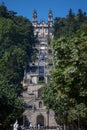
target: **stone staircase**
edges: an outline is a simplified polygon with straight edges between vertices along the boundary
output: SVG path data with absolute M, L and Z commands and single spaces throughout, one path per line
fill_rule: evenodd
M 41 89 L 43 85 L 42 84 L 38 84 L 38 81 L 41 80 L 43 81 L 41 82 L 48 83 L 49 78 L 50 70 L 52 70 L 53 66 L 48 66 L 48 62 L 49 60 L 53 60 L 52 58 L 52 54 L 51 57 L 48 53 L 49 46 L 48 43 L 47 38 L 43 37 L 39 37 L 38 40 L 38 46 L 35 47 L 38 49 L 38 55 L 37 53 L 38 61 L 37 59 L 35 63 L 34 63 L 29 64 L 31 69 L 33 66 L 34 70 L 36 67 L 38 69 L 34 72 L 29 71 L 28 73 L 25 73 L 25 77 L 27 78 L 26 81 L 28 81 L 27 84 L 27 90 L 23 92 L 23 97 L 25 104 L 25 109 L 26 109 L 24 113 L 24 119 L 23 123 L 26 129 L 28 127 L 29 129 L 29 125 L 32 124 L 33 127 L 38 125 L 39 123 L 41 127 L 44 128 L 50 127 L 55 128 L 57 127 L 57 124 L 55 120 L 55 113 L 51 110 L 47 110 L 45 104 L 44 106 L 44 102 L 41 100 L 39 94 L 40 96 L 40 89 Z M 35 64 L 35 68 L 34 67 Z M 41 70 L 42 68 L 42 72 Z

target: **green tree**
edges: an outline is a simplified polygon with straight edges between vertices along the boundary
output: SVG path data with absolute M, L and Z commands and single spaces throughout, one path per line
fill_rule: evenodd
M 81 123 L 81 125 L 85 126 L 83 125 L 87 123 L 85 123 L 87 118 L 87 101 L 86 103 L 87 95 L 87 41 L 87 24 L 84 24 L 81 29 L 74 35 L 72 39 L 67 39 L 66 37 L 62 37 L 58 39 L 53 41 L 54 56 L 55 66 L 55 67 L 52 73 L 52 80 L 48 85 L 44 86 L 43 91 L 43 98 L 48 107 L 53 109 L 58 117 L 59 117 L 60 121 L 61 122 L 63 123 L 67 121 L 68 122 L 76 121 L 77 122 L 79 116 Z
M 4 4 L 3 2 L 2 5 L 0 7 L 0 17 L 8 17 L 9 13 L 8 15 L 8 11 L 5 5 Z
M 4 3 L 3 2 L 0 6 L 0 17 L 9 18 L 13 18 L 16 14 L 16 12 L 12 11 L 8 11 L 8 10 Z
M 56 17 L 54 20 L 53 29 L 53 33 L 55 38 L 62 37 L 60 36 L 66 35 L 66 19 L 64 18 Z
M 20 94 L 22 90 L 22 87 L 21 82 L 23 78 L 24 73 L 24 69 L 26 69 L 26 67 L 32 59 L 32 54 L 34 54 L 33 48 L 32 47 L 35 41 L 33 32 L 33 28 L 31 22 L 27 19 L 21 16 L 15 16 L 15 13 L 12 11 L 8 11 L 6 7 L 4 6 L 0 6 L 0 112 L 1 110 L 0 117 L 0 122 L 2 125 L 3 129 L 4 129 L 8 128 L 10 124 L 14 122 L 16 119 L 22 115 L 24 109 L 24 105 L 22 100 L 20 100 Z
M 68 37 L 69 38 L 73 37 L 74 33 L 76 33 L 77 30 L 80 29 L 80 26 L 83 26 L 81 25 L 87 21 L 87 17 L 85 12 L 84 12 L 80 9 L 79 8 L 77 14 L 74 14 L 72 9 L 70 9 L 67 16 L 63 18 L 56 17 L 54 20 L 53 28 L 53 32 L 54 36 L 56 39 L 61 37 L 64 36 Z
M 16 86 L 14 85 L 9 85 L 9 84 L 5 77 L 4 77 L 0 75 L 0 122 L 2 126 L 3 129 L 6 129 L 10 127 L 10 125 L 14 123 L 15 121 L 15 119 L 17 119 L 22 116 L 23 110 L 24 112 L 23 102 L 22 100 L 18 98 L 16 91 Z

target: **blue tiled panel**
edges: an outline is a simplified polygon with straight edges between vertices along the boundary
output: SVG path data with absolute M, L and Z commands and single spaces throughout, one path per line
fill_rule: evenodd
M 38 65 L 41 66 L 45 66 L 45 62 L 39 62 Z
M 44 68 L 39 68 L 39 74 L 44 74 Z
M 46 51 L 44 49 L 40 49 L 39 52 L 41 54 L 46 54 Z
M 41 55 L 37 57 L 39 58 L 37 59 L 41 60 L 45 60 L 46 59 L 44 55 Z

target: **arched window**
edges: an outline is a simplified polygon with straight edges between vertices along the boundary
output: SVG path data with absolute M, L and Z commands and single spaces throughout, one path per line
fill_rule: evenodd
M 37 126 L 39 123 L 40 126 L 44 126 L 44 117 L 41 113 L 39 116 L 38 114 L 36 121 L 37 119 Z
M 42 101 L 40 101 L 39 104 L 39 108 L 42 108 Z

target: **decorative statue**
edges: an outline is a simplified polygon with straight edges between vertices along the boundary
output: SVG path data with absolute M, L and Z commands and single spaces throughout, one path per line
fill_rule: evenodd
M 40 124 L 39 123 L 37 127 L 38 127 L 39 130 L 40 128 Z
M 13 126 L 13 130 L 18 130 L 18 122 L 17 119 Z
M 32 124 L 30 122 L 30 128 L 32 128 Z

